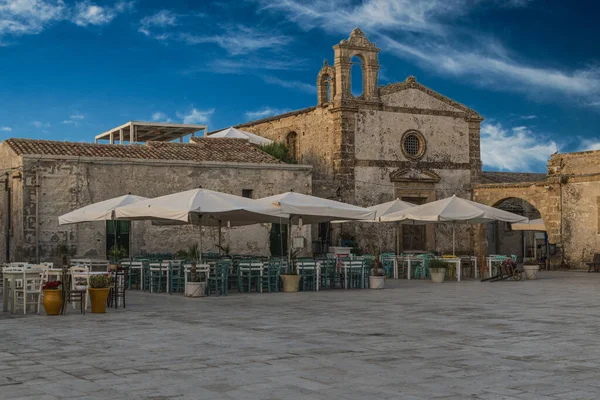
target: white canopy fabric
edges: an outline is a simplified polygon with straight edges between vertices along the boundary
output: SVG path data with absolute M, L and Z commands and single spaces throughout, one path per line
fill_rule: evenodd
M 415 207 L 417 205 L 407 202 L 398 199 L 373 206 L 371 206 L 366 208 L 370 210 L 375 211 L 375 219 L 368 219 L 360 222 L 381 222 L 381 217 L 396 212 L 405 210 L 409 208 Z M 351 222 L 347 220 L 339 220 L 337 221 L 333 221 L 333 223 L 340 223 Z
M 124 206 L 136 203 L 141 201 L 148 200 L 146 197 L 136 196 L 131 194 L 95 203 L 70 212 L 59 217 L 59 224 L 62 225 L 79 223 L 84 222 L 104 221 L 114 219 L 114 210 L 118 207 Z
M 301 218 L 303 223 L 308 224 L 326 222 L 338 220 L 373 220 L 376 212 L 368 209 L 340 202 L 294 192 L 288 192 L 256 200 L 274 213 L 278 213 L 281 215 L 286 215 L 291 219 L 293 223 L 298 223 Z
M 538 219 L 530 220 L 530 221 L 526 223 L 515 223 L 511 224 L 511 226 L 512 230 L 519 231 L 542 231 L 542 232 L 546 231 L 546 228 L 543 219 Z
M 528 218 L 492 207 L 458 197 L 454 195 L 451 197 L 439 200 L 383 216 L 380 221 L 398 221 L 404 223 L 420 224 L 441 223 L 447 222 L 452 223 L 453 255 L 455 252 L 455 223 L 469 223 L 474 224 L 495 221 L 501 221 L 513 223 L 528 223 Z
M 424 224 L 440 222 L 465 223 L 484 223 L 494 221 L 501 221 L 513 223 L 528 223 L 528 218 L 479 203 L 461 198 L 454 195 L 451 197 L 439 200 L 394 213 L 381 217 L 381 221 L 390 221 L 411 222 L 417 224 Z
M 262 205 L 255 200 L 220 192 L 202 189 L 191 190 L 155 198 L 118 208 L 114 211 L 117 219 L 136 220 L 153 220 L 168 224 L 186 223 L 207 226 L 234 226 L 249 225 L 259 223 L 286 223 L 287 215 L 272 211 Z
M 207 136 L 209 138 L 239 138 L 248 140 L 251 143 L 259 145 L 264 145 L 273 143 L 271 139 L 264 138 L 255 134 L 231 127 L 218 132 L 217 132 Z

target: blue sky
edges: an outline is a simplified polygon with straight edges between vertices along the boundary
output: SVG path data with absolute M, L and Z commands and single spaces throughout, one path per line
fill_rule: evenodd
M 316 104 L 315 79 L 325 57 L 333 64 L 333 46 L 358 26 L 380 47 L 381 84 L 403 80 L 413 74 L 419 82 L 480 112 L 486 119 L 482 126 L 482 158 L 486 170 L 543 171 L 550 153 L 600 148 L 600 28 L 597 22 L 600 6 L 593 1 L 491 0 L 362 0 L 326 0 L 146 1 L 0 0 L 0 138 L 17 137 L 80 141 L 91 141 L 95 135 L 129 120 L 154 120 L 208 124 L 211 130 L 289 110 Z

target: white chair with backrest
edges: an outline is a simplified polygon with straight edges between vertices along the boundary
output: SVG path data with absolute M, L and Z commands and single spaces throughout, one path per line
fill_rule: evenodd
M 22 302 L 23 314 L 27 314 L 27 307 L 31 305 L 38 307 L 38 311 L 39 313 L 40 302 L 40 298 L 42 291 L 43 279 L 47 280 L 47 268 L 39 267 L 32 265 L 28 268 L 22 268 L 23 278 L 17 285 L 13 291 L 14 295 L 12 303 L 12 312 L 14 313 L 18 305 Z
M 76 266 L 70 268 L 71 281 L 71 285 L 70 290 L 86 290 L 84 309 L 87 310 L 88 304 L 88 299 L 87 290 L 89 286 L 89 268 L 85 266 Z M 75 310 L 76 306 L 76 302 L 73 302 L 72 306 Z

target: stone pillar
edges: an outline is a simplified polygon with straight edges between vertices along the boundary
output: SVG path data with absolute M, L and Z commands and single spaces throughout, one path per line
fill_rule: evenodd
M 467 117 L 469 136 L 469 158 L 471 177 L 471 184 L 479 183 L 482 171 L 482 164 L 480 150 L 480 125 L 484 118 L 478 117 Z

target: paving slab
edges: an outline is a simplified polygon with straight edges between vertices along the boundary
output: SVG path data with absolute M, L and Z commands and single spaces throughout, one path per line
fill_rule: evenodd
M 232 294 L 228 297 L 188 299 L 181 296 L 128 291 L 127 309 L 110 310 L 105 314 L 80 314 L 70 310 L 66 316 L 0 314 L 0 399 L 24 398 L 213 399 L 586 399 L 600 398 L 600 383 L 596 380 L 600 364 L 600 309 L 597 298 L 600 287 L 600 275 L 577 272 L 540 272 L 538 281 L 484 283 L 471 280 L 438 284 L 416 280 L 386 281 L 386 290 L 328 290 L 295 294 L 277 293 Z

